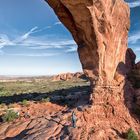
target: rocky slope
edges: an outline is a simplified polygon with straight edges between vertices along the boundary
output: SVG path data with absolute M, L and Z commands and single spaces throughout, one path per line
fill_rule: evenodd
M 45 94 L 32 95 L 30 94 L 26 95 L 31 101 L 25 104 L 17 103 L 17 101 L 13 104 L 8 107 L 3 105 L 3 106 L 0 110 L 0 115 L 5 113 L 3 111 L 9 109 L 19 113 L 19 118 L 11 122 L 1 122 L 1 118 L 0 121 L 0 140 L 40 140 L 63 139 L 66 137 L 68 137 L 68 133 L 72 133 L 70 132 L 76 129 L 72 128 L 71 121 L 71 114 L 74 109 L 79 122 L 78 126 L 82 124 L 80 124 L 81 119 L 79 118 L 82 114 L 82 113 L 88 105 L 89 91 L 89 87 L 84 86 L 86 87 L 78 87 L 74 89 L 70 90 L 64 89 L 66 90 L 55 91 L 55 93 L 49 94 L 48 92 L 47 97 L 48 95 L 50 100 L 39 100 L 46 96 Z M 17 95 L 16 98 L 20 98 L 20 94 L 19 97 Z M 80 89 L 83 92 L 79 92 Z
M 110 88 L 106 89 L 101 89 L 100 87 L 95 89 L 95 94 L 102 94 L 101 98 L 99 98 L 100 104 L 96 103 L 93 107 L 88 105 L 89 91 L 85 88 L 80 90 L 82 92 L 72 91 L 64 95 L 61 94 L 66 92 L 62 90 L 60 95 L 52 95 L 52 99 L 56 101 L 44 102 L 31 102 L 27 105 L 14 104 L 11 109 L 19 112 L 20 117 L 12 122 L 7 123 L 7 122 L 4 123 L 0 122 L 0 139 L 3 140 L 56 140 L 60 139 L 69 140 L 91 140 L 95 139 L 100 140 L 123 140 L 127 139 L 127 131 L 131 126 L 136 132 L 137 128 L 137 120 L 132 119 L 128 113 L 126 107 L 125 109 L 124 104 L 118 104 L 119 100 L 123 100 L 120 90 L 116 88 L 115 91 Z M 72 111 L 75 111 L 76 116 L 77 120 L 76 124 L 76 128 L 73 128 L 71 121 L 72 115 Z M 112 98 L 109 94 L 113 94 L 114 99 L 111 103 Z M 131 90 L 132 92 L 132 88 L 127 88 L 127 92 Z M 62 103 L 62 99 L 66 101 L 65 105 Z M 72 102 L 71 107 L 67 105 Z M 40 98 L 39 95 L 34 98 Z M 100 105 L 104 102 L 104 106 Z M 58 101 L 60 100 L 62 104 Z M 123 114 L 121 113 L 123 109 Z M 134 124 L 135 121 L 135 126 Z
M 0 111 L 0 115 L 4 114 L 5 110 L 9 109 L 13 110 L 19 114 L 19 118 L 11 122 L 1 122 L 0 118 L 0 140 L 56 140 L 60 139 L 69 140 L 87 140 L 100 139 L 123 140 L 127 138 L 127 133 L 130 126 L 136 132 L 140 132 L 137 124 L 139 122 L 138 118 L 140 106 L 140 89 L 137 89 L 135 93 L 133 87 L 125 86 L 125 88 L 121 90 L 116 87 L 106 87 L 102 88 L 99 86 L 94 89 L 95 96 L 97 96 L 94 105 L 89 105 L 90 90 L 88 86 L 69 89 L 64 89 L 45 94 L 46 93 L 40 94 L 26 94 L 23 98 L 22 95 L 15 95 L 15 100 L 13 95 L 13 98 L 8 101 L 16 102 L 7 106 L 1 105 Z M 72 115 L 72 111 L 75 111 L 76 116 L 77 120 L 76 124 L 76 128 L 73 128 L 71 121 Z M 132 114 L 128 113 L 128 108 L 125 107 L 126 103 L 131 109 L 132 104 L 133 102 L 133 107 L 131 110 L 133 111 L 133 119 L 131 116 Z M 29 102 L 18 102 L 18 100 L 21 101 L 21 98 L 30 100 Z M 3 99 L 3 102 L 9 103 L 4 100 L 8 100 L 8 97 Z M 123 104 L 125 94 L 127 100 L 125 100 L 125 104 Z M 122 82 L 121 87 L 125 85 Z M 126 93 L 123 95 L 122 93 Z M 133 101 L 135 98 L 135 102 Z M 134 95 L 133 97 L 132 92 Z

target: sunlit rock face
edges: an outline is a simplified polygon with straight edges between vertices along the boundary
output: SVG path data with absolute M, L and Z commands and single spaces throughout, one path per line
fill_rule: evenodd
M 83 69 L 85 73 L 90 79 L 93 86 L 96 82 L 96 85 L 117 85 L 124 79 L 125 71 L 126 70 L 124 65 L 126 60 L 127 42 L 128 33 L 129 27 L 129 9 L 127 4 L 122 0 L 45 0 L 54 10 L 56 14 L 60 20 L 68 29 L 71 33 L 78 46 L 78 51 L 80 59 Z

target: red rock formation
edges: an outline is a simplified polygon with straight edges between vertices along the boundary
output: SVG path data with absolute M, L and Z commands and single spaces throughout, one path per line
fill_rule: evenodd
M 136 65 L 136 69 L 139 69 L 140 72 L 140 63 L 139 61 Z
M 136 105 L 138 106 L 139 110 L 139 115 L 140 113 L 140 88 L 136 90 Z
M 135 68 L 135 64 L 136 56 L 132 49 L 130 48 L 128 48 L 126 54 L 126 60 L 125 64 L 128 71 L 129 72 L 133 69 Z
M 74 75 L 73 73 L 62 73 L 64 74 L 59 74 L 53 77 L 53 81 L 61 81 L 62 80 L 66 81 L 72 79 Z
M 135 57 L 132 50 L 128 50 L 127 45 L 127 41 L 129 28 L 130 24 L 129 20 L 130 12 L 127 4 L 122 0 L 45 0 L 54 10 L 54 11 L 60 20 L 68 29 L 71 32 L 74 39 L 78 46 L 78 50 L 79 56 L 84 72 L 89 79 L 93 88 L 93 93 L 91 97 L 94 105 L 92 108 L 83 113 L 83 118 L 81 117 L 80 121 L 82 128 L 73 132 L 71 132 L 70 137 L 77 140 L 90 138 L 89 139 L 101 140 L 116 139 L 122 139 L 124 134 L 129 128 L 133 128 L 137 133 L 140 128 L 139 121 L 132 118 L 130 114 L 132 106 L 134 91 L 129 82 L 124 80 L 126 77 L 126 75 L 131 69 L 134 65 L 134 61 Z M 94 131 L 94 134 L 90 134 L 90 130 L 92 127 Z M 79 135 L 84 132 L 84 138 L 81 138 Z
M 139 111 L 139 116 L 140 114 L 140 62 L 138 62 L 135 67 L 135 71 L 134 69 L 135 75 L 134 74 L 135 79 L 134 77 L 135 83 L 135 84 L 137 88 L 135 94 L 136 92 L 136 96 L 135 99 L 136 97 L 136 102 L 137 108 Z
M 69 30 L 72 34 L 74 39 L 78 46 L 78 51 L 79 55 L 84 71 L 89 78 L 90 76 L 91 83 L 96 79 L 99 85 L 111 85 L 118 84 L 124 77 L 117 72 L 117 68 L 120 63 L 125 63 L 125 57 L 127 49 L 127 36 L 129 28 L 129 9 L 127 4 L 122 0 L 106 0 L 108 1 L 100 0 L 95 0 L 97 1 L 89 0 L 50 0 L 46 0 L 53 9 L 60 20 Z
M 75 73 L 65 73 L 56 75 L 53 77 L 53 81 L 59 81 L 64 80 L 65 81 L 70 80 L 74 78 L 84 78 L 85 76 L 83 73 L 79 72 Z

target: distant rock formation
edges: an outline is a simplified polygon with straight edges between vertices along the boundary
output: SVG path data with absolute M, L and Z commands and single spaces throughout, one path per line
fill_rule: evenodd
M 52 80 L 53 78 L 53 81 L 61 81 L 61 80 L 65 81 L 70 80 L 74 78 L 77 78 L 86 79 L 86 75 L 85 77 L 84 73 L 80 72 L 75 72 L 77 73 L 66 73 L 60 74 L 53 76 Z

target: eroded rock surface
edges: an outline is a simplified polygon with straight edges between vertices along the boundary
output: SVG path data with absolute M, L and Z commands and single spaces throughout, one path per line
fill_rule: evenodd
M 117 84 L 122 81 L 124 77 L 116 70 L 122 71 L 118 67 L 125 64 L 126 53 L 127 49 L 127 38 L 129 27 L 129 9 L 127 4 L 122 0 L 105 0 L 107 1 L 101 0 L 45 0 L 54 10 L 56 14 L 60 20 L 69 30 L 72 34 L 74 39 L 78 45 L 78 49 L 79 55 L 85 74 L 90 77 L 91 83 L 96 79 L 99 85 L 112 85 Z
M 86 105 L 85 106 L 81 105 L 74 108 L 68 108 L 65 106 L 61 106 L 50 102 L 44 103 L 34 103 L 32 102 L 27 106 L 21 107 L 20 113 L 21 117 L 13 122 L 7 123 L 0 123 L 0 139 L 3 140 L 60 140 L 101 140 L 125 140 L 127 137 L 127 131 L 130 127 L 138 133 L 139 127 L 138 129 L 137 121 L 132 118 L 131 117 L 127 109 L 123 103 L 123 96 L 119 88 L 114 90 L 109 88 L 108 89 L 98 88 L 95 89 L 95 95 L 102 94 L 102 96 L 98 96 L 99 103 L 98 101 L 93 107 Z M 77 119 L 76 124 L 76 128 L 73 128 L 71 123 L 72 111 L 76 111 L 75 112 Z M 84 101 L 85 102 L 87 98 L 85 94 L 81 92 L 81 94 L 78 99 L 78 103 L 76 100 L 73 105 Z M 126 93 L 129 91 L 133 92 L 131 88 L 127 87 Z M 112 98 L 111 94 L 113 95 L 114 99 L 112 102 Z M 26 117 L 26 113 L 28 113 L 28 117 Z M 76 95 L 78 93 L 73 93 Z M 121 99 L 122 103 L 120 104 Z

